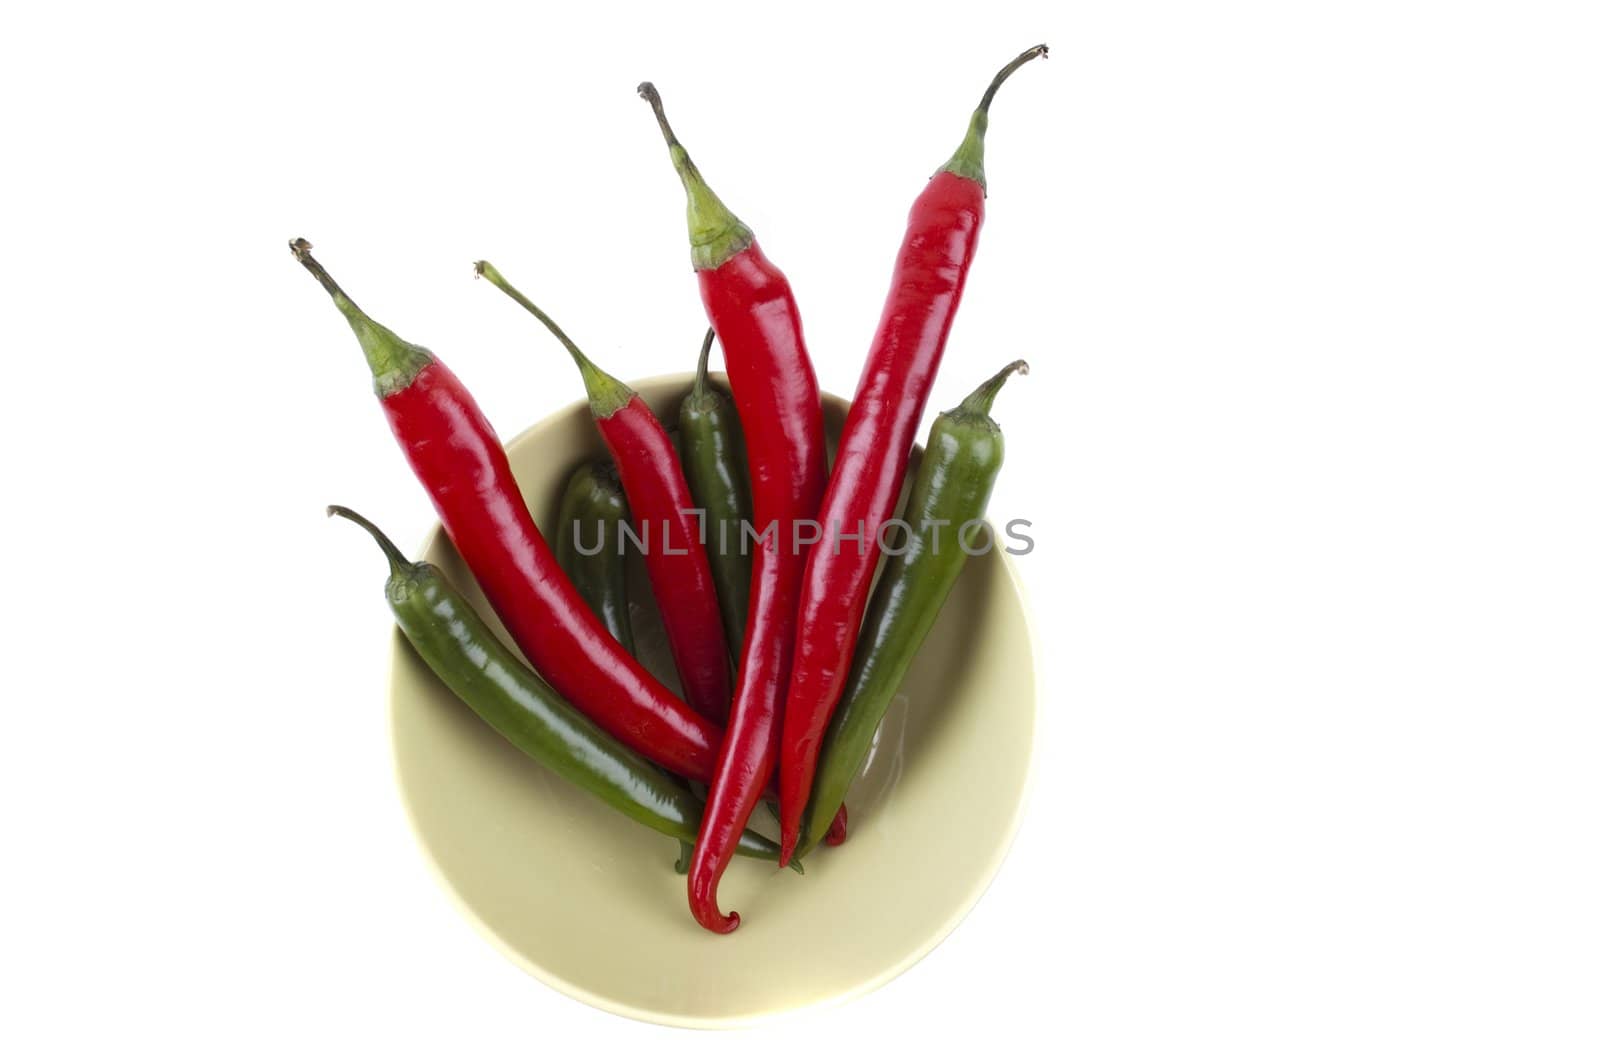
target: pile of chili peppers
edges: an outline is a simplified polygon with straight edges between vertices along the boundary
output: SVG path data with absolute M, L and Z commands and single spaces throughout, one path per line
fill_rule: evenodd
M 433 566 L 408 560 L 374 524 L 344 507 L 329 509 L 368 530 L 389 561 L 386 594 L 399 628 L 419 656 L 467 706 L 529 756 L 628 816 L 682 842 L 690 912 L 706 929 L 731 933 L 741 919 L 718 905 L 718 883 L 735 853 L 798 866 L 817 843 L 843 844 L 847 820 L 843 798 L 866 758 L 878 725 L 968 558 L 946 531 L 981 521 L 1003 457 L 1003 438 L 989 411 L 1004 382 L 1027 365 L 1014 361 L 936 419 L 899 520 L 906 534 L 890 552 L 883 532 L 895 517 L 920 423 L 975 251 L 985 204 L 984 139 L 997 89 L 1021 66 L 1048 53 L 1042 44 L 1021 54 L 993 77 L 958 148 L 914 202 L 886 301 L 829 473 L 818 382 L 806 348 L 798 306 L 785 276 L 707 183 L 673 131 L 654 85 L 642 85 L 686 194 L 691 255 L 708 323 L 693 387 L 675 413 L 678 441 L 638 394 L 590 360 L 560 326 L 486 261 L 475 270 L 541 322 L 575 361 L 609 460 L 575 468 L 561 497 L 554 550 L 534 523 L 498 437 L 465 387 L 432 352 L 402 339 L 361 310 L 313 257 L 305 239 L 290 242 L 294 257 L 322 284 L 357 336 L 393 434 L 433 503 L 445 531 L 528 664 L 524 664 Z M 683 697 L 636 661 L 622 545 L 641 550 Z M 778 839 L 752 832 L 748 822 L 761 802 L 777 801 Z M 707 360 L 715 340 L 723 349 L 731 396 L 709 381 Z

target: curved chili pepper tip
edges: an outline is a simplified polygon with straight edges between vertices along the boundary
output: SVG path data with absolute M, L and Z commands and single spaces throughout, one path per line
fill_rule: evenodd
M 952 157 L 942 170 L 974 181 L 987 191 L 984 167 L 984 137 L 987 127 L 989 109 L 1000 86 L 1019 68 L 1035 58 L 1048 57 L 1048 45 L 1039 44 L 1023 52 L 999 71 L 992 80 L 971 118 L 965 139 Z
M 701 867 L 691 866 L 689 888 L 690 908 L 697 921 L 705 928 L 717 934 L 730 934 L 740 926 L 740 914 L 736 911 L 723 915 L 715 899 L 715 877 L 709 885 L 697 885 L 697 871 L 702 871 Z
M 505 279 L 493 265 L 484 259 L 473 264 L 476 276 L 487 280 L 539 320 L 569 352 L 580 370 L 594 415 L 601 418 L 607 417 L 628 404 L 636 393 L 624 383 L 601 370 L 583 353 L 554 320 Z

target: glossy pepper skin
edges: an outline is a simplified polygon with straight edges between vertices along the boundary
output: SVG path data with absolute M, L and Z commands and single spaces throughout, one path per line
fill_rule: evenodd
M 687 703 L 703 716 L 718 722 L 728 719 L 731 679 L 721 616 L 717 603 L 715 584 L 688 486 L 669 435 L 646 404 L 630 387 L 596 366 L 546 313 L 515 288 L 489 262 L 478 262 L 476 271 L 534 316 L 565 346 L 581 372 L 595 423 L 615 463 L 637 529 L 643 534 L 643 558 Z
M 556 551 L 558 559 L 579 592 L 628 651 L 633 654 L 633 642 L 627 607 L 625 564 L 615 548 L 620 525 L 628 520 L 629 510 L 613 463 L 587 462 L 575 469 L 562 496 Z M 848 813 L 842 805 L 824 840 L 828 845 L 839 845 L 844 840 Z M 580 528 L 585 551 L 604 539 L 607 549 L 588 557 L 576 549 L 574 532 Z M 677 865 L 678 874 L 687 874 L 692 846 L 688 841 Z M 741 600 L 749 592 L 746 584 L 737 587 Z
M 1042 44 L 1023 53 L 996 75 L 972 118 L 967 136 L 952 160 L 932 178 L 913 204 L 882 315 L 842 432 L 833 471 L 819 514 L 823 540 L 808 556 L 798 613 L 794 662 L 783 715 L 779 777 L 781 839 L 786 859 L 797 845 L 801 818 L 809 797 L 820 743 L 847 676 L 867 597 L 879 559 L 878 530 L 893 514 L 912 447 L 975 252 L 984 214 L 983 146 L 989 107 L 998 88 L 1017 68 L 1048 51 Z
M 703 341 L 694 386 L 679 406 L 679 452 L 691 495 L 704 514 L 705 539 L 730 654 L 738 659 L 745 632 L 752 567 L 749 554 L 739 548 L 742 526 L 752 515 L 747 477 L 747 459 L 742 433 L 732 399 L 708 380 L 708 357 L 715 333 L 708 328 Z
M 964 524 L 981 521 L 1004 457 L 1003 434 L 989 414 L 994 398 L 1012 373 L 1027 373 L 1026 362 L 1017 361 L 1007 366 L 954 408 L 934 420 L 903 518 L 912 528 L 902 552 L 888 558 L 871 601 L 844 696 L 827 730 L 797 856 L 803 856 L 834 826 L 846 792 L 863 765 L 884 714 L 969 557 L 957 539 Z M 969 536 L 969 545 L 983 543 L 981 536 Z
M 717 886 L 741 833 L 771 776 L 776 761 L 779 718 L 792 660 L 795 610 L 806 549 L 796 534 L 798 522 L 814 520 L 826 480 L 826 457 L 819 388 L 805 345 L 797 304 L 786 278 L 762 253 L 749 230 L 710 190 L 672 131 L 655 88 L 647 82 L 638 91 L 651 104 L 686 193 L 691 252 L 706 313 L 721 342 L 749 458 L 754 526 L 765 535 L 755 546 L 747 625 L 727 734 L 709 794 L 706 813 L 689 872 L 689 905 L 697 920 L 712 932 L 729 933 L 739 926 L 738 913 L 723 915 L 717 901 Z
M 627 503 L 615 466 L 608 462 L 584 462 L 573 471 L 563 492 L 559 509 L 555 549 L 558 562 L 573 583 L 575 589 L 630 656 L 636 656 L 629 612 L 625 560 L 620 548 L 622 530 L 630 518 Z
M 577 593 L 529 514 L 497 436 L 462 383 L 426 349 L 406 342 L 362 312 L 310 254 L 310 244 L 300 239 L 290 244 L 297 259 L 320 281 L 354 330 L 373 371 L 376 390 L 395 437 L 432 500 L 444 528 L 519 648 L 548 683 L 609 733 L 666 768 L 693 779 L 710 780 L 722 738 L 719 727 L 695 713 L 626 653 Z
M 687 787 L 610 736 L 576 710 L 504 646 L 437 568 L 425 562 L 410 562 L 374 524 L 344 507 L 330 507 L 328 513 L 346 518 L 366 529 L 375 538 L 391 565 L 385 592 L 399 629 L 430 670 L 476 714 L 525 754 L 635 821 L 681 841 L 693 841 L 703 808 Z M 746 832 L 737 843 L 741 855 L 776 860 L 777 844 L 753 832 Z
M 629 518 L 625 496 L 613 462 L 584 462 L 575 469 L 567 483 L 560 503 L 555 551 L 559 563 L 581 595 L 630 655 L 637 657 L 629 612 L 625 558 L 621 550 L 622 530 Z M 680 853 L 674 867 L 678 874 L 686 874 L 693 841 L 679 840 Z

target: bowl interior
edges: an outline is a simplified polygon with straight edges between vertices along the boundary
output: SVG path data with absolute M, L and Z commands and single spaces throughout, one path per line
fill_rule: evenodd
M 1030 635 L 1013 568 L 1001 552 L 971 558 L 881 727 L 869 763 L 849 794 L 850 839 L 839 849 L 820 847 L 807 858 L 805 876 L 750 859 L 736 858 L 720 889 L 722 907 L 742 912 L 740 930 L 722 937 L 703 931 L 687 912 L 685 879 L 672 870 L 678 844 L 622 817 L 516 751 L 449 694 L 397 634 L 391 677 L 392 730 L 399 785 L 416 833 L 444 881 L 481 930 L 534 975 L 582 1001 L 635 1018 L 689 1026 L 724 1026 L 864 992 L 903 971 L 937 944 L 975 903 L 1002 861 L 1020 814 L 1032 746 L 1036 697 Z M 579 461 L 605 455 L 585 405 L 574 404 L 523 433 L 507 446 L 514 471 L 540 527 L 551 530 L 564 480 Z M 642 567 L 635 564 L 629 584 L 640 659 L 676 688 Z M 692 377 L 682 373 L 633 384 L 670 429 Z M 425 552 L 492 622 L 492 615 L 450 543 L 435 529 Z M 824 396 L 830 441 L 836 440 L 848 403 Z M 761 809 L 752 825 L 776 839 L 776 823 Z

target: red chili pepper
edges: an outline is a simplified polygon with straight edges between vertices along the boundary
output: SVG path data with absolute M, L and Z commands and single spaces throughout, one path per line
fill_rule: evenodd
M 489 262 L 478 262 L 476 271 L 536 317 L 567 348 L 582 374 L 595 422 L 616 464 L 634 522 L 643 532 L 644 561 L 687 702 L 702 715 L 721 722 L 727 718 L 730 695 L 728 655 L 713 575 L 694 512 L 694 503 L 670 437 L 643 400 L 627 385 L 599 369 L 546 314 L 506 280 Z
M 776 762 L 779 715 L 791 665 L 796 602 L 805 557 L 796 526 L 815 517 L 826 480 L 826 459 L 819 389 L 805 346 L 797 305 L 785 276 L 761 252 L 748 228 L 710 190 L 669 126 L 657 90 L 647 82 L 638 91 L 651 104 L 687 195 L 691 253 L 707 314 L 722 344 L 733 396 L 746 437 L 756 529 L 765 536 L 756 543 L 746 636 L 728 729 L 690 869 L 688 887 L 690 907 L 699 923 L 711 930 L 727 934 L 738 926 L 739 914 L 722 915 L 716 899 L 717 885 Z
M 842 804 L 823 839 L 825 844 L 831 847 L 836 847 L 843 844 L 846 839 L 848 821 L 847 816 L 847 808 Z
M 354 329 L 374 374 L 376 390 L 394 434 L 433 502 L 444 528 L 519 648 L 549 684 L 613 736 L 670 770 L 702 781 L 711 778 L 722 736 L 716 725 L 695 714 L 624 651 L 578 594 L 530 516 L 497 435 L 458 378 L 427 349 L 406 342 L 362 312 L 310 254 L 311 245 L 302 239 L 290 243 L 295 256 L 322 284 Z
M 796 621 L 797 642 L 783 716 L 779 774 L 782 864 L 792 857 L 810 792 L 821 742 L 848 673 L 872 577 L 879 559 L 878 529 L 891 516 L 903 483 L 908 458 L 965 282 L 984 215 L 985 184 L 982 155 L 989 108 L 997 89 L 1021 65 L 1048 52 L 1043 44 L 1022 53 L 996 75 L 971 120 L 968 133 L 952 159 L 932 179 L 914 203 L 884 309 L 843 431 L 820 515 L 824 548 L 812 551 L 807 562 Z M 853 537 L 854 549 L 845 550 L 840 535 Z

